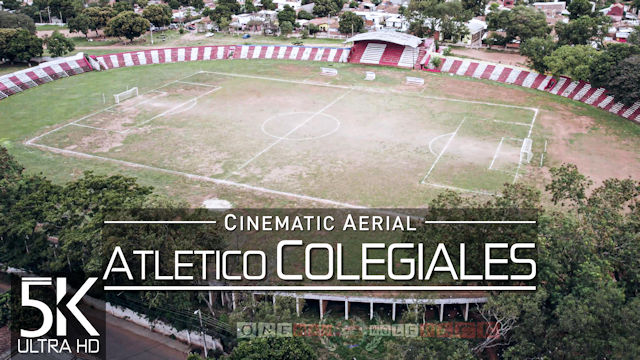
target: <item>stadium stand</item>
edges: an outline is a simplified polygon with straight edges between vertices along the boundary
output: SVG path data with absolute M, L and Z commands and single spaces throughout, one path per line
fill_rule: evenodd
M 0 76 L 0 99 L 2 99 L 36 86 L 64 77 L 72 76 L 93 70 L 89 62 L 85 57 L 83 53 L 79 53 L 73 56 L 44 63 L 36 67 L 31 68 Z
M 433 42 L 430 38 L 425 40 L 405 34 L 380 31 L 373 35 L 366 33 L 357 35 L 346 41 L 354 41 L 353 48 L 314 47 L 274 45 L 234 45 L 189 47 L 145 50 L 88 57 L 81 53 L 68 57 L 45 63 L 35 67 L 0 76 L 0 100 L 28 89 L 61 78 L 71 76 L 94 70 L 104 70 L 132 66 L 187 61 L 226 59 L 282 59 L 306 61 L 343 62 L 361 63 L 362 59 L 371 63 L 378 59 L 378 64 L 405 67 L 415 64 L 425 70 L 446 72 L 458 75 L 484 79 L 531 88 L 579 101 L 602 109 L 630 120 L 640 122 L 640 101 L 628 106 L 616 101 L 604 88 L 596 88 L 585 82 L 562 77 L 558 79 L 521 68 L 452 57 L 443 58 L 438 69 L 428 69 L 429 60 L 433 52 Z
M 421 52 L 424 48 L 422 39 L 408 34 L 394 32 L 380 31 L 359 34 L 348 39 L 344 42 L 353 42 L 349 62 L 373 65 L 379 65 L 412 68 L 419 63 Z

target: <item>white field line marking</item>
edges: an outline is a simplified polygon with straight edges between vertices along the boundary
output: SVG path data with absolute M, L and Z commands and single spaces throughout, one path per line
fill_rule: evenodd
M 158 221 L 154 221 L 144 220 L 140 221 L 118 220 L 107 220 L 102 222 L 105 224 L 215 224 L 218 222 L 214 220 L 190 221 L 163 221 L 165 220 Z
M 497 158 L 502 145 L 504 140 L 504 137 L 502 137 L 497 147 L 492 160 L 488 169 L 491 170 Z
M 113 104 L 106 107 L 91 113 L 80 118 L 69 122 L 60 126 L 49 131 L 39 135 L 24 142 L 27 145 L 31 145 L 40 139 L 50 134 L 58 131 L 68 126 L 79 123 L 79 122 L 88 118 L 109 110 L 115 107 L 120 104 Z M 198 73 L 194 73 L 185 77 L 170 81 L 156 88 L 150 90 L 143 94 L 146 94 L 152 92 L 157 92 L 158 90 L 168 86 L 181 80 L 195 75 Z
M 127 132 L 125 131 L 121 131 L 103 128 L 93 126 L 77 123 L 72 123 L 68 125 L 74 126 L 88 128 L 101 131 L 118 133 L 122 134 Z
M 538 222 L 534 220 L 503 220 L 505 221 L 497 220 L 473 220 L 467 221 L 463 220 L 459 221 L 455 220 L 451 220 L 435 221 L 425 220 L 424 223 L 427 224 L 535 224 Z
M 440 138 L 443 137 L 452 135 L 454 133 L 447 133 L 438 136 L 432 139 L 429 143 L 429 151 L 434 155 L 438 156 L 438 154 L 434 152 L 432 148 L 432 144 Z
M 152 92 L 156 93 L 160 93 L 148 99 L 146 99 L 138 103 L 134 103 L 129 105 L 128 106 L 125 99 L 125 103 L 119 103 L 123 105 L 123 109 L 132 109 L 149 102 L 161 96 L 164 96 L 168 94 L 168 93 L 164 91 L 152 90 L 148 92 L 141 95 L 145 95 Z
M 319 110 L 314 113 L 298 125 L 269 145 L 261 151 L 248 160 L 240 166 L 233 172 L 226 177 L 225 176 L 225 180 L 232 176 L 244 168 L 256 159 L 284 140 L 290 135 L 305 125 L 314 118 L 322 113 L 328 109 L 342 99 L 352 91 L 348 90 L 337 98 L 332 101 Z
M 508 124 L 513 125 L 525 126 L 529 127 L 531 125 L 530 123 L 514 122 L 509 121 L 497 120 L 494 119 L 493 122 L 500 123 Z
M 180 80 L 179 83 L 182 83 L 196 86 L 211 87 L 217 87 L 216 85 L 206 84 L 193 82 Z
M 533 127 L 539 110 L 536 108 L 534 111 L 534 115 L 532 121 L 531 121 L 529 130 L 527 136 L 527 138 L 530 138 L 532 133 Z
M 247 78 L 273 81 L 289 83 L 327 87 L 345 89 L 353 89 L 357 88 L 359 90 L 374 93 L 392 93 L 415 97 L 437 100 L 476 104 L 491 106 L 503 107 L 520 109 L 532 111 L 537 114 L 538 109 L 536 108 L 505 104 L 459 99 L 425 95 L 416 96 L 414 92 L 407 93 L 399 90 L 375 88 L 364 86 L 349 86 L 324 83 L 315 83 L 302 81 L 251 75 L 234 73 L 215 72 L 207 71 L 202 71 L 202 73 L 209 73 L 224 76 Z
M 499 196 L 501 195 L 495 193 L 479 190 L 473 190 L 457 187 L 446 185 L 436 183 L 426 182 L 423 184 L 435 187 L 440 188 L 458 191 L 463 192 L 467 192 L 491 196 Z
M 515 184 L 517 180 L 522 163 L 522 155 L 520 154 L 518 162 L 518 166 L 517 166 L 516 170 L 512 184 Z
M 521 138 L 505 137 L 505 139 L 515 141 L 524 142 L 524 140 L 525 139 Z
M 225 179 L 219 179 L 173 170 L 116 159 L 95 155 L 34 143 L 30 143 L 29 145 L 50 151 L 56 153 L 65 154 L 83 158 L 94 159 L 120 164 L 130 167 L 151 170 L 184 177 L 193 180 L 202 181 L 222 185 L 235 187 L 247 190 L 287 197 L 302 200 L 321 203 L 333 206 L 340 207 L 360 209 L 367 209 L 367 207 L 327 199 L 281 191 L 230 181 Z
M 542 167 L 543 166 L 544 154 L 543 152 L 541 155 L 540 162 L 540 166 L 538 167 Z
M 198 99 L 209 94 L 219 90 L 222 87 L 216 87 L 193 98 L 177 105 L 171 108 L 140 123 L 135 125 L 138 128 L 160 117 L 170 114 L 176 114 L 172 112 L 177 110 L 181 107 L 193 102 L 196 103 Z M 129 129 L 125 131 L 127 132 L 133 130 Z
M 535 291 L 537 287 L 526 285 L 500 285 L 478 286 L 471 285 L 447 286 L 408 286 L 404 285 L 400 286 L 345 286 L 283 285 L 251 286 L 253 285 L 234 285 L 230 286 L 222 285 L 179 285 L 167 286 L 151 285 L 147 286 L 143 285 L 116 285 L 114 286 L 104 286 L 104 291 Z
M 424 184 L 426 180 L 429 176 L 442 156 L 446 151 L 451 142 L 456 135 L 462 125 L 465 121 L 466 118 L 463 118 L 456 129 L 451 135 L 449 139 L 442 150 L 440 152 L 430 168 L 427 173 L 424 177 L 421 182 L 422 183 Z

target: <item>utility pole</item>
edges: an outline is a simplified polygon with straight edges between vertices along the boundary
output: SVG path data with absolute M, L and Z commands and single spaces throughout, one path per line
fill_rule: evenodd
M 197 313 L 199 317 L 200 324 L 201 330 L 201 334 L 203 339 L 204 345 L 204 350 L 205 358 L 208 358 L 208 352 L 207 348 L 206 335 L 205 336 L 202 320 L 201 312 L 199 309 L 194 312 L 195 315 Z

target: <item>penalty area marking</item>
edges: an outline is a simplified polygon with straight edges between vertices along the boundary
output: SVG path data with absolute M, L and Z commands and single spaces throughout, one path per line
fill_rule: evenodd
M 497 158 L 502 145 L 504 140 L 504 137 L 502 137 L 496 149 L 492 160 L 488 169 L 491 170 Z

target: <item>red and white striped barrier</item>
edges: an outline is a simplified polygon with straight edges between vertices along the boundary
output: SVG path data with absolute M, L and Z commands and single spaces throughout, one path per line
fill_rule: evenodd
M 45 63 L 40 66 L 0 76 L 0 99 L 4 98 L 35 86 L 54 80 L 93 70 L 108 69 L 150 64 L 160 64 L 176 62 L 230 59 L 269 59 L 330 62 L 348 62 L 351 48 L 343 48 L 268 45 L 227 45 L 223 46 L 207 46 L 154 49 L 96 56 L 87 60 L 82 53 L 69 57 Z M 563 77 L 556 81 L 550 76 L 519 68 L 465 59 L 443 58 L 438 70 L 458 75 L 491 80 L 545 91 L 598 107 L 628 119 L 640 122 L 640 100 L 629 107 L 617 101 L 602 88 L 595 88 L 583 81 L 576 81 Z M 426 64 L 430 59 L 429 53 L 425 53 L 419 63 Z
M 30 88 L 64 77 L 73 76 L 93 69 L 82 53 L 79 53 L 73 56 L 44 63 L 36 67 L 31 68 L 0 76 L 0 99 L 2 99 Z
M 265 45 L 233 45 L 229 46 L 207 46 L 174 48 L 147 50 L 96 56 L 96 59 L 102 69 L 106 69 L 151 64 L 161 64 L 175 62 L 216 60 L 227 59 L 275 59 L 309 61 L 342 62 L 346 62 L 349 52 L 349 48 L 335 48 Z
M 472 60 L 451 58 L 443 58 L 440 66 L 439 71 L 458 75 L 491 80 L 509 84 L 513 84 L 548 92 L 598 107 L 633 121 L 640 122 L 640 100 L 629 107 L 615 100 L 613 96 L 607 95 L 606 89 L 592 87 L 589 83 L 582 81 L 573 81 L 567 77 L 562 77 L 556 81 L 552 76 L 545 75 L 519 68 Z
M 311 61 L 334 62 L 347 62 L 350 48 L 311 47 L 303 46 L 258 45 L 242 45 L 235 48 L 234 59 L 271 59 L 288 60 Z
M 152 64 L 162 64 L 176 62 L 195 61 L 216 60 L 227 59 L 232 53 L 235 46 L 203 46 L 199 47 L 187 47 L 145 50 L 96 56 L 95 59 L 100 65 L 100 69 L 107 69 Z

